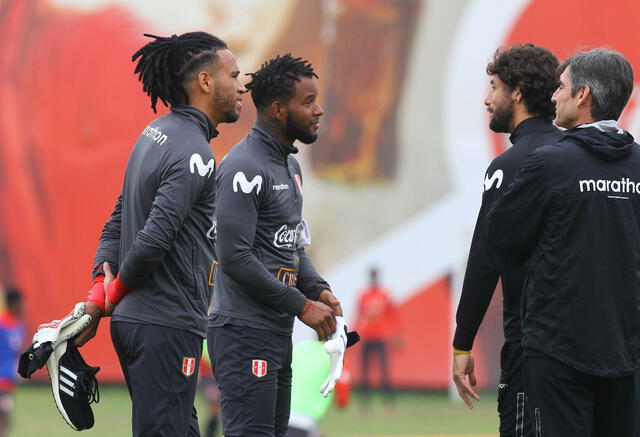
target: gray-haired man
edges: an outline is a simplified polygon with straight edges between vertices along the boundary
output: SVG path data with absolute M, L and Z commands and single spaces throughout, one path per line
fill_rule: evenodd
M 495 204 L 489 215 L 490 230 L 498 251 L 513 259 L 531 259 L 525 290 L 522 322 L 525 378 L 529 400 L 533 410 L 537 436 L 551 437 L 588 436 L 634 437 L 634 418 L 638 413 L 637 391 L 635 374 L 640 366 L 640 176 L 640 147 L 630 134 L 619 128 L 617 121 L 633 90 L 633 72 L 630 64 L 620 53 L 605 49 L 595 49 L 572 56 L 561 67 L 560 85 L 551 99 L 556 105 L 556 124 L 569 129 L 557 145 L 537 148 L 523 165 L 510 188 Z

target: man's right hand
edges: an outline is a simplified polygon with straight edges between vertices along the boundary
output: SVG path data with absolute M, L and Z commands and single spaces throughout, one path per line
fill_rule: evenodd
M 89 324 L 81 333 L 77 335 L 73 342 L 74 345 L 78 347 L 82 346 L 90 340 L 96 335 L 97 331 L 103 312 L 101 308 L 96 303 L 92 302 L 86 302 L 85 313 L 91 316 L 91 320 Z
M 325 341 L 336 331 L 336 321 L 333 309 L 324 303 L 310 300 L 308 300 L 302 312 L 298 317 L 304 324 L 314 329 L 318 336 L 320 341 Z

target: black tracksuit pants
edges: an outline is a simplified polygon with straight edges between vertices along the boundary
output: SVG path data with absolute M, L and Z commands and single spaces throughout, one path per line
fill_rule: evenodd
M 202 352 L 203 339 L 198 335 L 182 330 L 154 325 L 123 322 L 111 322 L 112 342 L 117 353 L 132 401 L 132 437 L 200 437 L 197 414 L 194 406 L 194 402 L 199 365 Z
M 525 352 L 524 362 L 528 399 L 530 403 L 537 437 L 638 437 L 634 430 L 636 417 L 640 412 L 640 404 L 637 398 L 639 378 L 633 374 L 622 377 L 604 377 L 585 374 L 549 356 L 537 353 L 532 356 Z
M 500 437 L 535 437 L 534 430 L 529 412 L 530 403 L 526 396 L 523 366 L 523 350 L 519 342 L 506 342 L 501 349 L 501 372 L 498 391 L 498 411 L 500 419 Z
M 220 389 L 223 432 L 226 437 L 286 437 L 290 413 L 292 373 L 291 367 L 292 353 L 292 343 L 291 336 L 277 333 L 273 331 L 237 326 L 227 325 L 208 329 L 208 348 L 214 373 Z

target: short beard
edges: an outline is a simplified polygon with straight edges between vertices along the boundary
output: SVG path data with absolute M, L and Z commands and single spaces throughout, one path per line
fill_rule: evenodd
M 305 144 L 310 144 L 316 141 L 318 137 L 317 133 L 312 133 L 310 128 L 305 130 L 299 127 L 295 120 L 292 118 L 290 112 L 287 116 L 286 136 L 295 140 L 299 140 L 301 142 Z
M 224 119 L 219 121 L 222 123 L 234 123 L 239 119 L 240 113 L 235 110 L 235 106 L 236 100 L 229 101 L 229 99 L 226 99 L 216 90 L 213 97 L 214 105 L 219 108 L 224 108 Z
M 225 119 L 220 122 L 228 123 L 232 123 L 236 122 L 239 118 L 240 114 L 234 110 L 229 110 L 224 113 L 224 115 Z
M 513 118 L 513 102 L 511 102 L 507 108 L 495 109 L 491 117 L 489 127 L 492 131 L 499 133 L 511 133 L 510 128 Z

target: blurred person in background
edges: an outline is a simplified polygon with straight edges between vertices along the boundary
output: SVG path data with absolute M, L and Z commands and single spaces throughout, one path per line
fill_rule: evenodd
M 132 401 L 132 427 L 134 436 L 200 436 L 197 414 L 193 405 L 211 294 L 210 282 L 214 267 L 215 211 L 215 162 L 209 142 L 218 135 L 217 126 L 221 123 L 233 123 L 239 118 L 245 89 L 238 77 L 240 73 L 234 56 L 223 40 L 204 32 L 189 32 L 179 36 L 163 37 L 148 35 L 152 40 L 134 54 L 131 61 L 137 61 L 136 71 L 155 113 L 158 100 L 170 107 L 170 113 L 153 121 L 142 131 L 130 155 L 122 189 L 110 219 L 103 227 L 93 266 L 94 283 L 86 306 L 93 322 L 76 338 L 75 345 L 82 345 L 94 336 L 101 316 L 112 314 L 111 335 Z
M 15 389 L 17 377 L 17 361 L 23 345 L 24 339 L 23 312 L 23 299 L 22 294 L 17 288 L 8 288 L 0 295 L 4 295 L 5 304 L 4 308 L 0 314 L 0 437 L 6 437 L 10 423 L 10 417 L 14 404 L 12 393 Z
M 499 278 L 501 279 L 503 298 L 503 321 L 505 341 L 501 353 L 501 371 L 498 395 L 498 411 L 500 418 L 500 436 L 533 436 L 533 429 L 528 413 L 523 375 L 520 319 L 521 297 L 528 266 L 511 258 L 499 259 L 489 238 L 486 215 L 494 202 L 504 193 L 530 152 L 541 146 L 556 143 L 563 133 L 551 123 L 556 111 L 550 97 L 557 86 L 558 60 L 548 49 L 530 44 L 516 45 L 509 48 L 497 50 L 486 69 L 490 79 L 490 90 L 484 102 L 490 116 L 489 127 L 493 132 L 508 133 L 512 147 L 494 159 L 486 171 L 482 201 L 475 228 L 456 317 L 457 324 L 453 342 L 453 379 L 459 394 L 469 407 L 474 407 L 470 398 L 479 399 L 473 388 L 476 383 L 471 350 L 480 325 L 487 311 Z
M 324 343 L 316 340 L 296 343 L 293 348 L 293 354 L 291 366 L 292 370 L 291 411 L 289 423 L 288 437 L 320 437 L 322 434 L 317 422 L 323 417 L 330 405 L 334 395 L 332 394 L 325 398 L 319 390 L 330 370 L 330 360 L 324 349 Z
M 362 346 L 361 359 L 362 379 L 361 383 L 364 403 L 370 402 L 371 381 L 370 372 L 375 357 L 378 361 L 381 379 L 381 388 L 386 402 L 391 405 L 394 399 L 391 383 L 389 363 L 389 346 L 401 346 L 402 340 L 400 333 L 399 320 L 395 306 L 388 291 L 379 284 L 379 273 L 377 267 L 371 267 L 369 274 L 369 284 L 359 297 L 356 328 L 361 337 Z
M 638 437 L 634 425 L 640 410 L 637 373 L 640 368 L 640 277 L 640 147 L 629 133 L 621 129 L 617 121 L 628 102 L 634 87 L 632 66 L 623 55 L 613 50 L 599 48 L 576 54 L 562 64 L 559 86 L 551 98 L 556 107 L 556 123 L 567 129 L 563 137 L 553 145 L 538 148 L 529 155 L 505 194 L 495 202 L 488 215 L 489 231 L 498 252 L 506 258 L 517 260 L 530 259 L 523 300 L 522 339 L 527 396 L 534 419 L 536 437 Z

